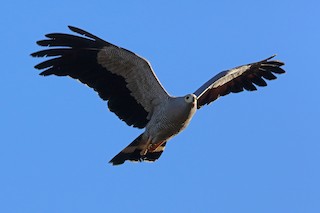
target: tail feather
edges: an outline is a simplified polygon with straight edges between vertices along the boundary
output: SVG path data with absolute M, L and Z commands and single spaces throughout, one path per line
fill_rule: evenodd
M 131 143 L 114 157 L 111 159 L 109 163 L 111 163 L 114 165 L 119 165 L 123 164 L 126 160 L 138 162 L 145 161 L 155 162 L 161 155 L 165 148 L 166 142 L 164 143 L 156 149 L 151 152 L 152 151 L 148 151 L 144 154 L 146 155 L 141 155 L 142 149 L 141 147 L 143 147 L 144 141 L 142 141 L 142 135 L 144 134 L 142 134 L 138 137 Z

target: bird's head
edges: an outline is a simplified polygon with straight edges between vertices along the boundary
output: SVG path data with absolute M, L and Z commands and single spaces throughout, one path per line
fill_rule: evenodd
M 184 101 L 187 103 L 195 105 L 197 98 L 194 94 L 189 94 L 185 96 L 184 97 Z

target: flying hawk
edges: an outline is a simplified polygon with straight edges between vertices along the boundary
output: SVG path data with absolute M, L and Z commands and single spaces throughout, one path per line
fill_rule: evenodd
M 35 66 L 36 69 L 43 70 L 40 75 L 46 76 L 50 75 L 67 76 L 76 79 L 94 89 L 103 100 L 107 101 L 109 110 L 114 113 L 129 126 L 146 129 L 146 130 L 109 162 L 115 165 L 123 164 L 126 160 L 135 161 L 154 161 L 158 159 L 164 150 L 167 141 L 187 127 L 195 112 L 202 107 L 229 93 L 237 93 L 244 90 L 252 91 L 256 90 L 256 86 L 267 86 L 266 80 L 276 79 L 275 74 L 281 74 L 286 72 L 280 67 L 285 63 L 275 60 L 271 60 L 274 56 L 258 62 L 245 65 L 221 72 L 205 83 L 193 93 L 180 97 L 171 96 L 163 87 L 154 72 L 149 62 L 145 59 L 128 50 L 114 45 L 94 35 L 76 27 L 69 26 L 70 30 L 80 35 L 58 33 L 46 34 L 47 39 L 38 41 L 37 45 L 50 48 L 30 54 L 34 57 L 54 57 Z

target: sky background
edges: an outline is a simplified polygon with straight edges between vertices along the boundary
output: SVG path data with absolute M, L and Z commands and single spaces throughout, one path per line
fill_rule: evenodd
M 0 117 L 0 212 L 13 213 L 128 212 L 208 212 L 229 213 L 234 212 L 257 213 L 313 213 L 320 212 L 320 145 L 319 132 L 320 104 L 319 97 L 320 1 L 273 0 L 267 1 L 246 0 L 240 1 L 94 1 L 18 1 L 2 1 L 0 12 L 1 40 Z M 276 53 L 276 59 L 284 61 L 287 73 L 255 92 L 246 92 L 225 96 L 198 111 L 187 129 L 170 141 L 159 161 L 155 163 L 127 163 L 117 167 L 111 166 L 108 161 L 142 132 L 127 125 L 110 112 L 94 91 L 70 78 L 41 77 L 33 66 L 43 60 L 30 57 L 30 53 L 41 50 L 34 42 L 44 38 L 44 34 L 54 32 L 68 33 L 67 24 L 80 27 L 110 42 L 135 52 L 149 60 L 162 83 L 170 94 L 178 96 L 193 92 L 212 76 L 223 70 L 266 58 Z

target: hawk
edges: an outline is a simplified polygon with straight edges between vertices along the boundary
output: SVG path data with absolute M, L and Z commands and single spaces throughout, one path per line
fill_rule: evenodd
M 95 90 L 103 100 L 107 101 L 109 110 L 114 113 L 129 126 L 144 129 L 143 133 L 109 161 L 114 165 L 123 164 L 126 160 L 133 161 L 155 161 L 160 157 L 165 148 L 167 142 L 176 135 L 186 128 L 197 110 L 223 96 L 232 93 L 237 93 L 244 90 L 251 91 L 257 90 L 256 86 L 267 86 L 266 80 L 272 80 L 278 78 L 274 75 L 286 73 L 281 67 L 285 64 L 277 60 L 273 60 L 273 56 L 258 62 L 252 63 L 221 72 L 209 80 L 193 93 L 180 97 L 171 96 L 164 88 L 155 74 L 149 62 L 145 59 L 130 51 L 112 44 L 90 33 L 78 28 L 69 25 L 69 29 L 78 35 L 59 33 L 46 34 L 46 39 L 37 41 L 37 44 L 49 48 L 30 54 L 34 57 L 54 57 L 35 65 L 36 69 L 43 70 L 39 75 L 46 76 L 52 75 L 61 76 L 68 76 L 78 80 Z

